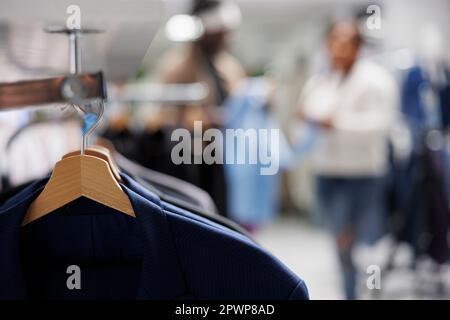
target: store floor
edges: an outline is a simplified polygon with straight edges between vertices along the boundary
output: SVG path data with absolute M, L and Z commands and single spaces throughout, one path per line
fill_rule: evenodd
M 296 219 L 285 219 L 279 220 L 256 233 L 255 237 L 257 241 L 270 251 L 290 268 L 304 279 L 308 286 L 311 299 L 343 299 L 340 285 L 339 268 L 335 254 L 333 240 L 327 232 L 320 228 L 309 225 Z M 370 248 L 362 247 L 356 251 L 355 256 L 360 272 L 359 290 L 361 299 L 450 299 L 450 269 L 448 265 L 443 268 L 439 278 L 430 261 L 424 260 L 419 263 L 417 270 L 413 271 L 407 267 L 412 254 L 407 246 L 401 246 L 396 255 L 394 271 L 388 273 L 384 271 L 382 267 L 393 245 L 392 241 L 388 236 L 378 242 L 375 246 Z M 381 266 L 381 290 L 369 290 L 365 284 L 370 275 L 365 273 L 369 265 Z M 441 279 L 443 286 L 438 284 Z

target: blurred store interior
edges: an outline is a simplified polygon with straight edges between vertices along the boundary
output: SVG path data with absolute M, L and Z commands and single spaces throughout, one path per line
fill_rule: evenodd
M 141 0 L 142 6 L 123 8 L 112 3 L 103 13 L 81 6 L 82 23 L 105 29 L 104 33 L 83 35 L 82 70 L 93 71 L 101 65 L 107 81 L 108 102 L 96 136 L 109 139 L 120 154 L 143 167 L 172 176 L 195 185 L 209 194 L 219 215 L 236 223 L 304 280 L 307 285 L 311 299 L 450 299 L 450 249 L 448 231 L 450 224 L 450 99 L 449 0 L 395 0 L 391 1 L 335 0 Z M 81 118 L 70 104 L 0 112 L 0 191 L 5 191 L 46 175 L 65 153 L 79 148 Z M 18 8 L 10 7 L 10 16 L 0 13 L 0 81 L 4 82 L 40 78 L 68 73 L 68 44 L 66 35 L 44 33 L 43 28 L 54 18 L 43 14 L 46 25 L 32 24 L 30 15 L 21 13 L 18 0 Z M 176 144 L 171 137 L 173 131 L 181 127 L 193 132 L 196 121 L 201 121 L 203 128 L 280 130 L 279 139 L 269 152 L 277 158 L 279 169 L 274 175 L 261 175 L 261 164 L 174 164 L 172 151 Z M 380 288 L 371 286 L 374 267 L 380 270 Z M 61 16 L 67 16 L 61 4 Z

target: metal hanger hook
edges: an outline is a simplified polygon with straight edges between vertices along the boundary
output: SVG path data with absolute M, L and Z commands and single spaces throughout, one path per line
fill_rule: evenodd
M 71 74 L 81 74 L 81 60 L 82 56 L 80 39 L 83 34 L 100 33 L 104 31 L 96 29 L 68 29 L 64 27 L 50 27 L 45 30 L 49 33 L 60 33 L 68 35 L 69 43 L 69 66 Z M 73 104 L 73 106 L 76 110 L 83 118 L 84 124 L 83 124 L 81 148 L 81 155 L 84 155 L 88 144 L 88 138 L 98 126 L 104 112 L 104 100 L 100 100 L 99 105 L 99 112 L 96 116 L 95 122 L 91 124 L 89 117 L 95 113 L 87 112 L 85 109 L 78 105 Z
M 98 114 L 87 112 L 81 108 L 80 108 L 83 112 L 83 118 L 84 122 L 82 134 L 81 155 L 84 155 L 88 145 L 88 139 L 93 132 L 98 126 L 101 120 L 104 113 L 104 101 L 100 99 L 99 106 L 99 110 Z M 90 122 L 91 120 L 89 117 L 93 115 L 95 115 L 95 122 L 91 124 Z

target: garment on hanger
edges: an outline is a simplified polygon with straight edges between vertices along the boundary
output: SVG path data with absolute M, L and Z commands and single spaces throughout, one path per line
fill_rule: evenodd
M 159 185 L 155 187 L 154 184 L 151 184 L 141 178 L 134 178 L 135 181 L 138 182 L 141 187 L 156 194 L 157 196 L 161 198 L 168 207 L 174 207 L 191 212 L 195 216 L 201 217 L 207 220 L 223 226 L 231 230 L 235 231 L 248 237 L 248 238 L 252 238 L 250 234 L 242 227 L 238 224 L 231 220 L 225 217 L 221 216 L 215 212 L 202 210 L 195 206 L 188 204 L 190 203 L 178 198 L 178 194 L 169 195 L 164 187 L 161 193 L 161 188 Z
M 194 214 L 205 218 L 211 220 L 228 228 L 234 230 L 251 238 L 250 234 L 246 230 L 236 223 L 218 214 L 217 209 L 210 195 L 202 189 L 190 183 L 154 170 L 146 168 L 130 160 L 114 149 L 112 153 L 121 170 L 131 176 L 142 186 L 146 189 L 154 193 L 164 201 L 176 206 L 194 213 Z M 109 145 L 109 148 L 115 148 Z
M 0 192 L 0 206 L 2 205 L 8 200 L 21 191 L 31 183 L 29 182 L 25 183 L 23 183 L 19 185 L 12 187 L 8 187 L 4 189 Z
M 121 171 L 125 172 L 135 180 L 142 187 L 155 194 L 169 205 L 173 205 L 182 209 L 189 211 L 198 216 L 203 217 L 214 222 L 245 235 L 250 238 L 252 237 L 246 230 L 236 223 L 226 218 L 219 215 L 216 210 L 214 203 L 208 193 L 201 189 L 189 183 L 156 171 L 142 167 L 123 156 L 119 153 L 115 152 L 115 159 L 119 165 Z M 33 181 L 21 184 L 15 187 L 8 188 L 0 192 L 0 205 L 33 182 Z
M 48 179 L 42 179 L 30 185 L 4 203 L 0 208 L 0 299 L 50 298 L 67 299 L 132 299 L 172 299 L 176 298 L 201 299 L 308 299 L 306 285 L 279 261 L 245 236 L 199 217 L 195 218 L 171 205 L 164 204 L 158 197 L 140 188 L 123 174 L 123 180 L 129 183 L 121 186 L 128 195 L 136 214 L 135 219 L 82 197 L 20 229 L 23 218 L 29 206 L 41 191 Z M 67 269 L 70 265 L 81 268 L 81 290 L 67 288 Z
M 158 172 L 166 174 L 187 182 L 207 191 L 213 200 L 218 211 L 223 216 L 228 217 L 227 191 L 225 187 L 225 178 L 222 165 L 215 164 L 209 165 L 204 163 L 195 165 L 193 160 L 190 164 L 183 164 L 177 165 L 172 162 L 171 155 L 173 148 L 177 143 L 170 138 L 173 130 L 178 128 L 170 126 L 165 126 L 153 131 L 144 131 L 139 137 L 137 143 L 138 156 L 136 160 L 140 165 Z
M 231 221 L 217 214 L 206 213 L 190 210 L 171 201 L 177 198 L 171 198 L 167 199 L 167 196 L 163 194 L 161 197 L 148 188 L 148 184 L 132 178 L 126 174 L 122 174 L 122 176 L 127 185 L 132 189 L 148 200 L 159 204 L 162 208 L 175 214 L 179 214 L 181 215 L 208 225 L 211 225 L 222 228 L 225 230 L 232 231 L 244 236 L 253 241 L 252 237 L 243 228 Z
M 450 123 L 450 113 L 448 108 L 450 101 L 450 71 L 442 66 L 442 79 L 438 81 L 433 80 L 425 66 L 417 65 L 406 72 L 402 89 L 402 112 L 408 123 L 413 143 L 413 150 L 406 164 L 395 172 L 401 182 L 394 191 L 399 199 L 399 211 L 402 222 L 396 235 L 398 241 L 407 242 L 412 246 L 416 256 L 426 254 L 439 264 L 444 263 L 448 260 L 450 247 L 447 235 L 450 224 L 450 212 L 448 192 L 449 182 L 448 151 L 445 146 L 437 148 L 429 146 L 429 133 L 435 136 L 440 135 L 443 140 Z M 425 236 L 428 241 L 420 241 Z
M 445 129 L 449 127 L 450 123 L 450 112 L 448 107 L 450 103 L 450 70 L 443 67 L 442 72 L 444 76 L 441 83 L 435 83 L 430 77 L 424 68 L 420 66 L 416 66 L 408 70 L 403 83 L 402 92 L 402 111 L 411 127 L 413 134 L 419 132 L 424 128 L 433 129 L 431 128 Z
M 204 190 L 190 183 L 170 175 L 144 167 L 124 156 L 121 153 L 115 152 L 114 157 L 119 166 L 126 172 L 135 177 L 138 177 L 155 187 L 158 190 L 160 190 L 162 195 L 177 198 L 178 201 L 177 206 L 182 202 L 186 205 L 190 205 L 191 210 L 193 205 L 195 210 L 204 211 L 212 213 L 217 213 L 217 209 L 210 195 Z
M 251 229 L 259 228 L 273 220 L 279 211 L 278 204 L 280 181 L 281 176 L 278 172 L 284 169 L 290 164 L 292 156 L 289 145 L 276 120 L 269 111 L 269 85 L 265 79 L 259 78 L 248 78 L 242 87 L 229 97 L 224 106 L 225 110 L 225 117 L 224 130 L 250 130 L 271 132 L 276 131 L 279 135 L 277 140 L 270 136 L 265 139 L 259 137 L 254 143 L 255 151 L 257 155 L 264 151 L 271 155 L 276 154 L 279 160 L 277 171 L 272 174 L 266 175 L 261 174 L 261 170 L 268 165 L 258 160 L 254 163 L 237 164 L 233 163 L 225 163 L 224 168 L 227 185 L 229 216 L 235 221 Z M 247 156 L 246 151 L 240 145 L 232 143 L 234 150 L 226 150 L 238 158 Z
M 130 159 L 135 159 L 139 155 L 139 151 L 136 147 L 136 141 L 137 137 L 136 133 L 128 128 L 114 128 L 110 126 L 100 135 L 110 141 L 114 141 L 114 145 L 117 150 L 126 157 Z

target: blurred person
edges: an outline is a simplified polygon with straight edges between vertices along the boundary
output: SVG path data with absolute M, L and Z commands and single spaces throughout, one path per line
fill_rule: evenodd
M 241 18 L 239 6 L 229 1 L 207 0 L 194 0 L 191 15 L 198 18 L 203 27 L 203 33 L 199 38 L 171 51 L 164 56 L 160 64 L 160 78 L 163 83 L 170 84 L 177 84 L 204 83 L 208 89 L 208 95 L 202 103 L 166 108 L 165 112 L 172 117 L 176 117 L 179 125 L 192 130 L 194 121 L 202 121 L 203 130 L 213 127 L 222 127 L 221 112 L 217 111 L 224 103 L 228 96 L 239 84 L 245 77 L 245 73 L 241 65 L 228 51 L 228 40 L 231 33 L 239 24 Z M 212 164 L 188 165 L 184 164 L 179 177 L 197 185 L 209 192 L 222 215 L 228 215 L 225 179 L 223 166 L 219 164 Z M 220 150 L 221 146 L 216 149 Z
M 320 136 L 313 155 L 316 180 L 316 188 L 317 208 L 322 217 L 327 218 L 335 238 L 338 256 L 342 268 L 345 295 L 347 299 L 355 299 L 357 272 L 352 254 L 356 241 L 362 239 L 373 243 L 381 234 L 384 202 L 383 195 L 383 180 L 388 164 L 388 134 L 396 112 L 397 95 L 396 84 L 389 74 L 380 67 L 359 57 L 363 42 L 357 21 L 351 20 L 342 20 L 332 24 L 328 31 L 326 40 L 327 50 L 330 66 L 329 70 L 312 78 L 306 83 L 300 99 L 300 116 L 306 121 L 320 128 Z
M 210 91 L 202 107 L 208 108 L 222 106 L 227 97 L 239 84 L 246 74 L 239 62 L 228 52 L 229 38 L 232 32 L 240 22 L 240 12 L 238 7 L 230 1 L 208 0 L 194 0 L 191 15 L 200 19 L 204 31 L 201 36 L 181 47 L 176 48 L 165 55 L 161 61 L 160 70 L 161 80 L 165 83 L 185 84 L 199 82 L 206 84 Z M 198 106 L 193 106 L 191 110 L 196 110 Z M 196 117 L 201 116 L 192 111 Z

